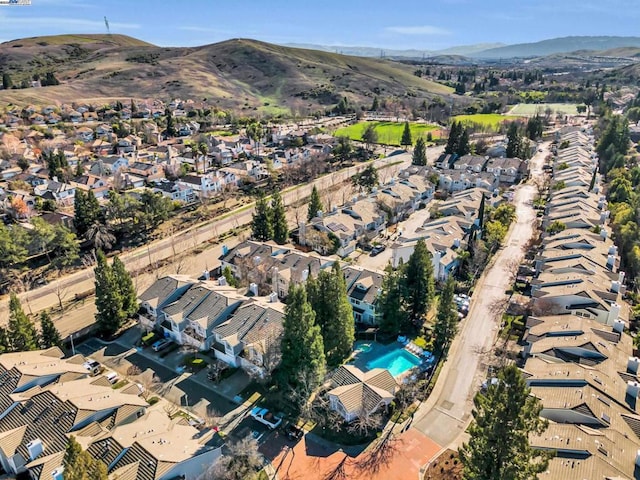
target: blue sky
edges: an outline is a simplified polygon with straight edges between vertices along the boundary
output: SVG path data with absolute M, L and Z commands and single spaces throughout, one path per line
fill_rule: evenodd
M 0 7 L 0 41 L 32 36 L 67 33 L 105 33 L 103 17 L 107 16 L 113 33 L 127 34 L 161 46 L 195 46 L 239 37 L 256 39 L 277 43 L 310 43 L 391 48 L 439 49 L 457 45 L 491 42 L 520 43 L 561 36 L 578 35 L 637 35 L 640 15 L 636 0 L 402 0 L 313 0 L 110 0 L 32 0 L 32 5 L 24 7 Z

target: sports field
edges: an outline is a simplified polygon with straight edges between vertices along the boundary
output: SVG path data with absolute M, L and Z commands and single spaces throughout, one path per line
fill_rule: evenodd
M 495 114 L 475 114 L 471 115 L 460 115 L 456 116 L 451 120 L 467 124 L 473 124 L 497 131 L 502 123 L 509 121 L 519 120 L 519 116 Z
M 519 103 L 521 104 L 514 105 L 508 113 L 512 115 L 533 116 L 537 113 L 544 116 L 547 109 L 550 109 L 554 112 L 551 114 L 574 115 L 578 115 L 577 108 L 578 104 L 568 103 L 549 103 L 529 104 Z
M 399 146 L 404 128 L 404 123 L 392 122 L 379 122 L 365 121 L 341 128 L 335 131 L 334 136 L 338 137 L 345 136 L 357 141 L 362 141 L 362 134 L 369 123 L 373 124 L 378 136 L 378 144 Z M 437 126 L 420 123 L 410 123 L 410 128 L 414 144 L 416 139 L 421 136 L 426 137 L 428 132 L 431 132 L 433 138 L 439 138 L 440 132 Z

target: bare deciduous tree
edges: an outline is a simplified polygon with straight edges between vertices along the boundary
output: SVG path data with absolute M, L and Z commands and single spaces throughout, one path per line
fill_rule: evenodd
M 381 426 L 383 421 L 381 415 L 377 412 L 370 413 L 363 409 L 358 412 L 357 418 L 348 424 L 347 429 L 349 433 L 361 436 L 367 436 L 373 431 L 378 430 Z
M 264 462 L 263 458 L 258 449 L 258 443 L 253 437 L 249 436 L 229 445 L 228 454 L 224 455 L 205 472 L 198 480 L 241 480 L 252 479 L 263 468 Z

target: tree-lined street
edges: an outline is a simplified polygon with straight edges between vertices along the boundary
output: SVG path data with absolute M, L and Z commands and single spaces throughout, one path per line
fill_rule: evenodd
M 468 316 L 461 324 L 459 333 L 451 345 L 448 357 L 441 371 L 432 394 L 416 413 L 413 426 L 444 447 L 453 443 L 456 446 L 470 421 L 474 395 L 487 374 L 487 368 L 493 359 L 495 343 L 502 315 L 495 313 L 494 305 L 506 298 L 505 292 L 511 285 L 512 269 L 524 256 L 524 247 L 533 234 L 533 225 L 536 215 L 531 204 L 536 194 L 536 188 L 530 181 L 517 187 L 514 201 L 517 213 L 517 220 L 511 228 L 502 248 L 496 254 L 491 265 L 479 279 L 472 297 L 471 307 Z M 531 179 L 542 176 L 542 166 L 550 145 L 545 144 L 542 149 L 530 161 Z

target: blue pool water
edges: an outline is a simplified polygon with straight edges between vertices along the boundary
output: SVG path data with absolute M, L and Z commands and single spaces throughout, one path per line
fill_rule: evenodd
M 389 352 L 382 356 L 372 360 L 366 363 L 367 369 L 384 368 L 390 371 L 393 377 L 397 377 L 409 370 L 420 365 L 421 363 L 420 359 L 402 348 L 400 348 Z

